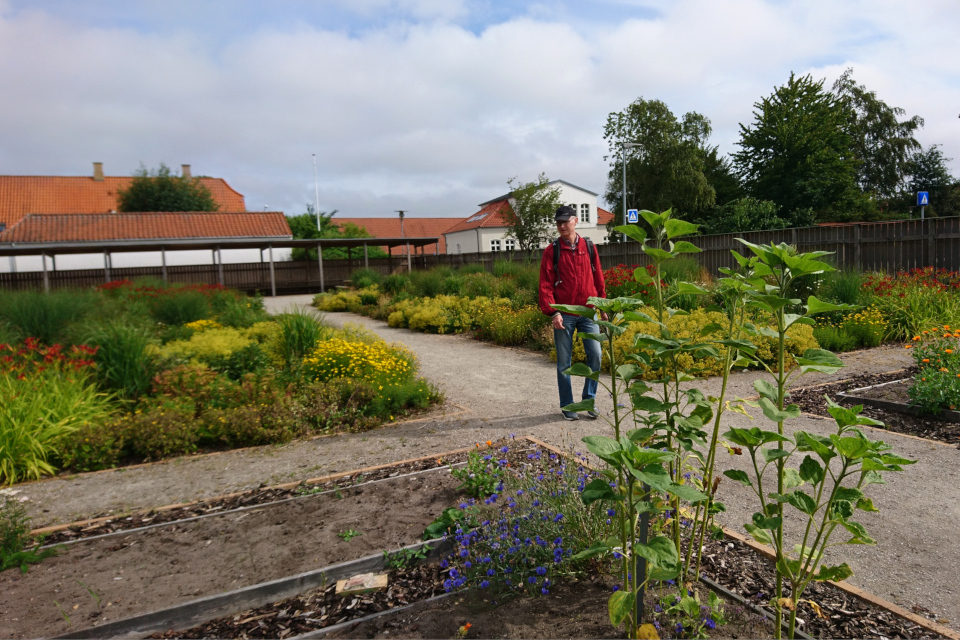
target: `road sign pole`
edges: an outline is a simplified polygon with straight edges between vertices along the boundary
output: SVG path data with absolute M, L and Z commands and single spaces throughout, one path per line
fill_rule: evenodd
M 921 220 L 925 219 L 924 218 L 924 213 L 925 207 L 921 206 Z

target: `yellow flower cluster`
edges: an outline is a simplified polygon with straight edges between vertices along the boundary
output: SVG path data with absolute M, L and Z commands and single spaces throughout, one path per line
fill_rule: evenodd
M 384 386 L 401 384 L 411 379 L 415 370 L 415 360 L 409 350 L 396 345 L 389 345 L 385 342 L 363 343 L 336 338 L 320 342 L 311 354 L 303 360 L 303 373 L 312 380 L 327 381 L 340 378 L 358 380 L 370 383 L 382 390 Z
M 214 320 L 208 319 L 202 319 L 183 325 L 187 328 L 198 332 L 210 329 L 218 329 L 222 327 L 222 325 Z
M 474 299 L 447 295 L 439 295 L 432 298 L 418 298 L 401 301 L 394 306 L 395 310 L 388 316 L 388 324 L 393 327 L 399 327 L 441 334 L 450 333 L 460 333 L 473 329 L 477 318 L 491 307 L 498 305 L 510 305 L 509 299 L 494 299 L 480 296 Z

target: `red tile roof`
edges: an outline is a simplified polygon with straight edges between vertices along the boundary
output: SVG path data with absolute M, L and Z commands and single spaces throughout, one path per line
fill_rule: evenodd
M 614 218 L 614 214 L 601 208 L 598 205 L 597 210 L 598 221 L 597 224 L 600 225 L 605 225 L 609 223 Z
M 19 221 L 24 215 L 33 213 L 50 214 L 105 213 L 118 210 L 117 191 L 128 187 L 133 177 L 105 177 L 101 182 L 89 177 L 27 176 L 0 176 L 0 223 L 5 223 L 8 228 Z M 229 186 L 224 179 L 200 177 L 200 183 L 210 190 L 221 211 L 246 211 L 244 197 Z
M 443 234 L 451 227 L 461 222 L 464 218 L 416 218 L 406 217 L 403 222 L 403 237 L 439 237 L 439 252 L 436 244 L 426 245 L 423 249 L 424 254 L 446 253 L 446 246 Z M 335 217 L 332 222 L 338 225 L 349 223 L 362 227 L 368 231 L 372 237 L 401 238 L 401 230 L 399 217 L 377 218 L 345 218 Z M 405 246 L 391 247 L 391 255 L 403 255 Z
M 446 230 L 445 233 L 451 233 L 479 228 L 502 227 L 510 226 L 510 215 L 512 215 L 512 209 L 507 199 L 503 199 L 489 202 L 476 213 L 469 217 L 463 220 L 458 224 Z
M 283 212 L 162 212 L 158 213 L 127 213 L 99 214 L 81 213 L 59 214 L 29 214 L 0 234 L 0 243 L 9 242 L 35 243 L 46 242 L 93 242 L 156 239 L 292 237 L 292 234 Z

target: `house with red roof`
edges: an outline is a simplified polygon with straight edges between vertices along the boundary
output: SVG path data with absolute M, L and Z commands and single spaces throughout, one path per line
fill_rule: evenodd
M 511 251 L 518 248 L 515 239 L 508 237 L 512 208 L 515 202 L 509 193 L 480 204 L 480 210 L 445 231 L 444 235 L 447 253 L 465 253 Z M 581 236 L 590 238 L 595 244 L 605 244 L 607 240 L 606 224 L 613 219 L 613 214 L 597 206 L 598 194 L 561 180 L 554 180 L 547 185 L 559 188 L 561 202 L 572 206 L 578 213 L 577 231 Z
M 364 228 L 372 237 L 393 238 L 407 237 L 412 238 L 440 238 L 439 243 L 423 246 L 423 254 L 447 253 L 443 233 L 463 220 L 463 218 L 423 218 L 405 217 L 402 222 L 398 217 L 356 218 L 344 218 L 336 217 L 332 219 L 332 223 L 341 227 L 347 224 L 352 224 Z M 389 248 L 393 256 L 405 255 L 406 247 L 402 246 Z M 385 252 L 388 247 L 381 247 Z

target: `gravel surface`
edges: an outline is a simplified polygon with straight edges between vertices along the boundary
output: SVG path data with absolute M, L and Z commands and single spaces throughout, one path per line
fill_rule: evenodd
M 425 334 L 387 327 L 385 323 L 350 314 L 332 313 L 325 316 L 332 324 L 360 323 L 389 341 L 403 342 L 419 356 L 422 375 L 445 391 L 447 404 L 428 417 L 367 432 L 176 460 L 129 469 L 57 478 L 21 486 L 32 502 L 35 526 L 71 521 L 94 513 L 164 505 L 287 481 L 301 479 L 450 450 L 512 433 L 531 435 L 560 446 L 577 444 L 586 435 L 613 431 L 604 421 L 567 422 L 561 419 L 555 383 L 555 365 L 544 355 L 482 343 L 465 336 Z M 872 492 L 880 512 L 860 518 L 878 543 L 876 547 L 837 546 L 832 556 L 849 561 L 856 574 L 849 582 L 909 608 L 916 604 L 938 613 L 944 623 L 960 630 L 960 602 L 953 574 L 960 565 L 960 544 L 954 531 L 960 521 L 958 464 L 960 452 L 953 447 L 883 432 L 876 436 L 892 444 L 897 452 L 920 461 Z M 796 387 L 868 373 L 882 373 L 910 366 L 910 353 L 896 346 L 843 354 L 846 367 L 832 377 L 816 373 L 801 378 Z M 719 489 L 729 510 L 722 523 L 740 532 L 755 508 L 745 488 L 728 481 Z M 756 395 L 751 383 L 761 374 L 748 372 L 733 375 L 727 397 Z M 803 415 L 787 427 L 827 434 L 833 423 Z M 267 299 L 268 309 L 274 312 L 310 302 L 312 295 Z M 763 426 L 738 414 L 728 414 L 730 426 Z M 744 468 L 745 460 L 722 455 L 718 459 L 725 468 Z M 709 395 L 720 392 L 718 378 L 696 385 Z M 609 397 L 600 397 L 597 404 L 602 413 L 611 410 Z

